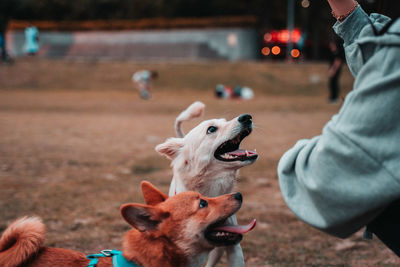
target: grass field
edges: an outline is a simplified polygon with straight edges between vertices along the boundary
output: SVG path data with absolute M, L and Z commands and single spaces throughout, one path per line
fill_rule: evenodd
M 299 139 L 319 135 L 323 126 L 341 107 L 327 104 L 327 65 L 319 63 L 288 64 L 282 63 L 239 63 L 207 62 L 196 64 L 172 63 L 137 64 L 130 62 L 79 62 L 28 59 L 16 61 L 12 66 L 0 65 L 0 228 L 1 232 L 12 220 L 25 215 L 38 215 L 43 218 L 48 230 L 46 245 L 80 250 L 86 253 L 94 253 L 107 248 L 119 249 L 123 232 L 130 229 L 118 213 L 122 203 L 143 201 L 139 188 L 140 181 L 147 179 L 167 193 L 172 174 L 168 161 L 154 151 L 155 146 L 174 134 L 173 125 L 175 117 L 194 100 L 202 100 L 206 105 L 205 119 L 223 117 L 230 119 L 244 113 L 252 114 L 256 130 L 244 142 L 242 146 L 251 149 L 256 148 L 260 156 L 256 163 L 241 170 L 237 188 L 244 195 L 244 203 L 237 215 L 241 224 L 256 218 L 258 223 L 255 229 L 246 235 L 242 244 L 248 266 L 398 266 L 400 261 L 376 239 L 369 241 L 363 240 L 361 231 L 345 241 L 335 238 L 313 229 L 296 218 L 286 206 L 280 192 L 275 168 L 281 155 Z M 154 97 L 149 101 L 140 100 L 129 79 L 134 71 L 141 68 L 158 69 L 161 78 L 155 82 Z M 255 89 L 256 99 L 249 101 L 216 100 L 212 93 L 217 83 L 247 85 Z M 346 69 L 342 77 L 343 96 L 351 89 L 352 77 Z M 198 120 L 184 125 L 186 131 L 197 124 Z

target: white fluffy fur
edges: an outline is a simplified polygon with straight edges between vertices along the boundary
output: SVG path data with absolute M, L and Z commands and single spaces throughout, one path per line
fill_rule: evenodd
M 187 121 L 202 116 L 204 112 L 205 106 L 202 102 L 198 101 L 197 101 L 193 103 L 176 118 L 175 125 L 175 130 L 177 137 L 181 138 L 185 136 L 181 126 L 184 121 Z

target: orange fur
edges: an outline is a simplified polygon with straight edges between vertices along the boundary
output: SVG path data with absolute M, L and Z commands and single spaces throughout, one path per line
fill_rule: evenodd
M 7 267 L 19 266 L 33 255 L 37 253 L 45 238 L 45 227 L 40 219 L 35 217 L 27 218 L 29 217 L 23 217 L 10 225 L 3 234 L 0 240 L 0 266 Z
M 207 253 L 216 246 L 205 240 L 204 231 L 208 226 L 235 213 L 241 207 L 241 201 L 237 200 L 233 194 L 225 195 L 215 198 L 207 198 L 195 192 L 185 192 L 169 198 L 148 182 L 142 182 L 142 191 L 145 199 L 150 205 L 139 204 L 135 203 L 126 204 L 121 207 L 121 213 L 123 217 L 133 228 L 125 234 L 123 242 L 123 254 L 126 259 L 134 262 L 144 267 L 151 266 L 179 267 L 189 265 L 198 266 L 196 259 L 200 254 Z M 7 267 L 25 266 L 38 267 L 52 266 L 63 267 L 73 266 L 80 267 L 88 266 L 89 261 L 84 254 L 76 251 L 60 248 L 42 247 L 45 235 L 45 227 L 39 218 L 34 217 L 30 218 L 24 217 L 11 224 L 4 232 L 0 240 L 0 267 Z M 112 266 L 112 258 L 101 258 L 97 267 L 105 267 Z M 198 205 L 202 201 L 207 201 L 207 207 Z

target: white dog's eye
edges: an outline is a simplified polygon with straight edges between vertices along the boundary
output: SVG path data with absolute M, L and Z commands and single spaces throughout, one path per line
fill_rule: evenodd
M 207 134 L 210 134 L 217 131 L 218 129 L 218 128 L 214 126 L 210 126 L 207 130 Z
M 201 199 L 199 204 L 199 208 L 204 208 L 208 206 L 208 202 L 202 199 Z

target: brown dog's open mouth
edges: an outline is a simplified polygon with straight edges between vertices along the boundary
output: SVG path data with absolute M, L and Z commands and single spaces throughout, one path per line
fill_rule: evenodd
M 217 149 L 214 154 L 214 156 L 217 160 L 229 162 L 236 161 L 254 161 L 257 159 L 258 155 L 255 150 L 251 151 L 239 148 L 242 140 L 250 134 L 252 130 L 251 126 L 243 129 L 241 131 L 238 135 L 231 139 L 221 144 Z
M 256 220 L 254 218 L 253 221 L 247 225 L 241 226 L 243 225 L 225 225 L 225 220 L 215 223 L 207 228 L 205 232 L 205 238 L 212 244 L 216 246 L 226 246 L 233 245 L 239 243 L 242 239 L 244 234 L 248 232 L 254 228 L 256 224 Z

